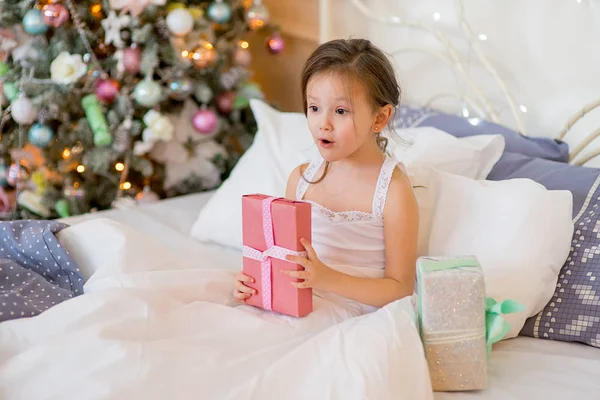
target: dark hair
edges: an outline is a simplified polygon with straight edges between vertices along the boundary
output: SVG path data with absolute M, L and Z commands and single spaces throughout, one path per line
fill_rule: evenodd
M 363 85 L 366 90 L 368 98 L 374 110 L 385 105 L 389 104 L 394 106 L 394 112 L 401 99 L 401 90 L 396 78 L 393 66 L 383 52 L 366 39 L 339 39 L 327 42 L 319 46 L 306 61 L 302 71 L 301 79 L 304 113 L 307 114 L 307 86 L 310 80 L 314 75 L 324 73 L 332 73 L 355 79 Z M 376 136 L 377 144 L 384 153 L 389 140 L 377 131 Z M 323 180 L 329 168 L 329 162 L 326 162 L 322 176 L 315 182 L 310 183 L 317 183 Z M 388 127 L 390 134 L 394 135 L 393 129 Z

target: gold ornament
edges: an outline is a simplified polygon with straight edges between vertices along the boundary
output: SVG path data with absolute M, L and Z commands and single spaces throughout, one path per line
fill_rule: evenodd
M 217 58 L 217 55 L 213 45 L 209 41 L 201 40 L 195 48 L 190 52 L 188 56 L 193 62 L 195 67 L 199 69 L 204 69 L 209 67 L 214 64 Z
M 91 5 L 90 5 L 89 9 L 90 15 L 97 19 L 102 19 L 103 17 L 103 10 L 101 2 L 98 2 Z

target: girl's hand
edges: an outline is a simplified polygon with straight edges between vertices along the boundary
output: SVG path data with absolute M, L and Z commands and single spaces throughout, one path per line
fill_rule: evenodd
M 289 261 L 302 265 L 305 269 L 300 271 L 282 270 L 285 275 L 304 280 L 300 282 L 292 282 L 292 285 L 300 289 L 305 288 L 326 289 L 331 281 L 334 279 L 335 271 L 328 267 L 320 261 L 310 243 L 304 239 L 301 239 L 301 242 L 307 252 L 308 258 L 290 255 L 285 258 Z
M 245 303 L 247 299 L 251 297 L 252 295 L 257 293 L 255 289 L 247 286 L 243 283 L 253 283 L 255 279 L 241 272 L 235 276 L 234 291 L 233 296 L 238 302 Z

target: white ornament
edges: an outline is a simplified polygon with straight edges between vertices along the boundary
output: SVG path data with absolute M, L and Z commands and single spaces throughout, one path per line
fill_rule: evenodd
M 75 54 L 71 55 L 67 51 L 63 51 L 53 60 L 50 67 L 51 73 L 51 80 L 57 83 L 64 84 L 70 84 L 75 82 L 87 73 L 87 66 L 83 61 L 81 54 Z
M 27 125 L 31 124 L 35 120 L 37 113 L 36 109 L 28 98 L 23 97 L 16 100 L 12 103 L 11 108 L 11 115 L 13 119 L 18 123 L 23 125 Z
M 115 47 L 120 48 L 124 48 L 124 43 L 121 37 L 121 29 L 129 25 L 131 20 L 131 17 L 127 15 L 122 15 L 118 16 L 114 10 L 111 10 L 106 18 L 101 21 L 101 24 L 105 32 L 105 39 L 104 41 L 106 45 L 113 43 Z
M 173 35 L 180 36 L 184 36 L 190 33 L 193 29 L 194 21 L 192 14 L 187 10 L 182 8 L 178 8 L 170 12 L 167 17 L 166 22 L 167 26 L 169 30 Z

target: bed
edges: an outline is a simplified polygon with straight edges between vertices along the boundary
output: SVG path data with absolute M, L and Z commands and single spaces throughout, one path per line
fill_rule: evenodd
M 223 196 L 224 191 L 271 190 L 285 180 L 287 167 L 279 168 L 282 162 L 297 165 L 301 155 L 286 156 L 285 149 L 302 144 L 281 142 L 277 129 L 302 125 L 302 115 L 281 115 L 263 108 L 260 121 L 261 139 L 240 162 L 240 167 L 261 176 L 255 161 L 262 160 L 274 173 L 263 186 L 241 187 L 243 182 L 232 180 L 217 191 L 185 196 L 153 203 L 63 219 L 70 226 L 56 234 L 59 241 L 81 263 L 87 294 L 62 303 L 33 318 L 20 318 L 0 324 L 0 397 L 4 399 L 198 399 L 448 399 L 597 398 L 599 389 L 600 349 L 588 344 L 521 336 L 495 343 L 488 364 L 488 389 L 476 392 L 432 393 L 412 307 L 408 298 L 368 314 L 360 305 L 334 298 L 317 298 L 315 317 L 298 320 L 235 304 L 231 298 L 231 280 L 242 264 L 240 249 L 219 244 L 231 239 L 222 233 L 238 223 L 212 211 L 216 206 L 236 212 L 240 196 Z M 406 128 L 449 119 L 428 107 L 462 113 L 463 121 L 482 130 L 488 120 L 496 132 L 505 125 L 524 138 L 530 132 L 553 131 L 547 135 L 563 139 L 570 145 L 546 140 L 520 141 L 507 133 L 504 137 L 512 151 L 526 142 L 529 146 L 525 153 L 498 154 L 484 174 L 501 181 L 533 172 L 523 166 L 539 165 L 545 168 L 537 179 L 548 188 L 576 191 L 571 173 L 585 176 L 590 185 L 574 200 L 578 207 L 572 221 L 583 224 L 591 220 L 600 179 L 594 169 L 577 166 L 593 164 L 595 152 L 592 145 L 600 131 L 586 128 L 598 125 L 590 116 L 600 104 L 589 84 L 599 77 L 591 75 L 572 83 L 572 89 L 560 105 L 546 100 L 542 111 L 536 109 L 534 95 L 524 108 L 511 91 L 514 81 L 509 64 L 494 67 L 503 54 L 490 60 L 471 43 L 474 57 L 465 59 L 465 45 L 448 46 L 456 35 L 470 35 L 469 24 L 457 29 L 430 25 L 432 7 L 441 7 L 434 20 L 453 11 L 439 1 L 416 7 L 414 16 L 402 2 L 353 0 L 342 5 L 356 19 L 337 24 L 341 14 L 333 13 L 340 0 L 320 0 L 321 41 L 358 32 L 385 46 L 392 29 L 404 29 L 402 38 L 429 36 L 417 46 L 393 52 L 395 56 L 416 55 L 439 61 L 459 74 L 449 87 L 408 88 L 407 102 L 418 109 L 399 113 Z M 422 64 L 412 58 L 409 63 L 397 62 L 405 79 L 423 77 Z M 536 336 L 543 336 L 545 316 L 532 320 Z M 210 208 L 201 227 L 205 240 L 198 240 L 198 215 Z M 594 28 L 591 18 L 573 25 L 574 30 Z M 552 121 L 538 122 L 536 115 L 561 119 L 560 128 Z M 472 144 L 455 147 L 466 155 L 474 153 Z M 485 85 L 478 80 L 482 70 L 492 75 Z M 481 70 L 469 75 L 471 63 L 477 63 Z M 457 2 L 455 11 L 473 4 Z M 439 71 L 432 67 L 427 73 L 437 77 Z M 550 166 L 559 166 L 558 172 L 548 173 Z M 477 162 L 487 162 L 478 150 Z M 488 150 L 494 140 L 485 141 Z M 590 15 L 578 9 L 577 15 Z
M 524 337 L 519 337 L 495 344 L 489 364 L 489 387 L 486 391 L 470 393 L 435 393 L 435 399 L 524 399 L 529 398 L 562 399 L 569 397 L 581 399 L 592 399 L 596 397 L 600 387 L 598 376 L 600 369 L 600 350 L 579 343 L 567 343 Z M 188 236 L 194 220 L 200 210 L 213 193 L 201 193 L 164 201 L 129 210 L 114 210 L 91 215 L 70 218 L 64 221 L 73 224 L 99 217 L 108 218 L 130 226 L 166 243 L 171 247 L 192 257 L 205 257 L 210 252 L 220 259 L 228 259 L 228 264 L 233 270 L 240 267 L 239 253 L 217 246 L 200 244 Z

